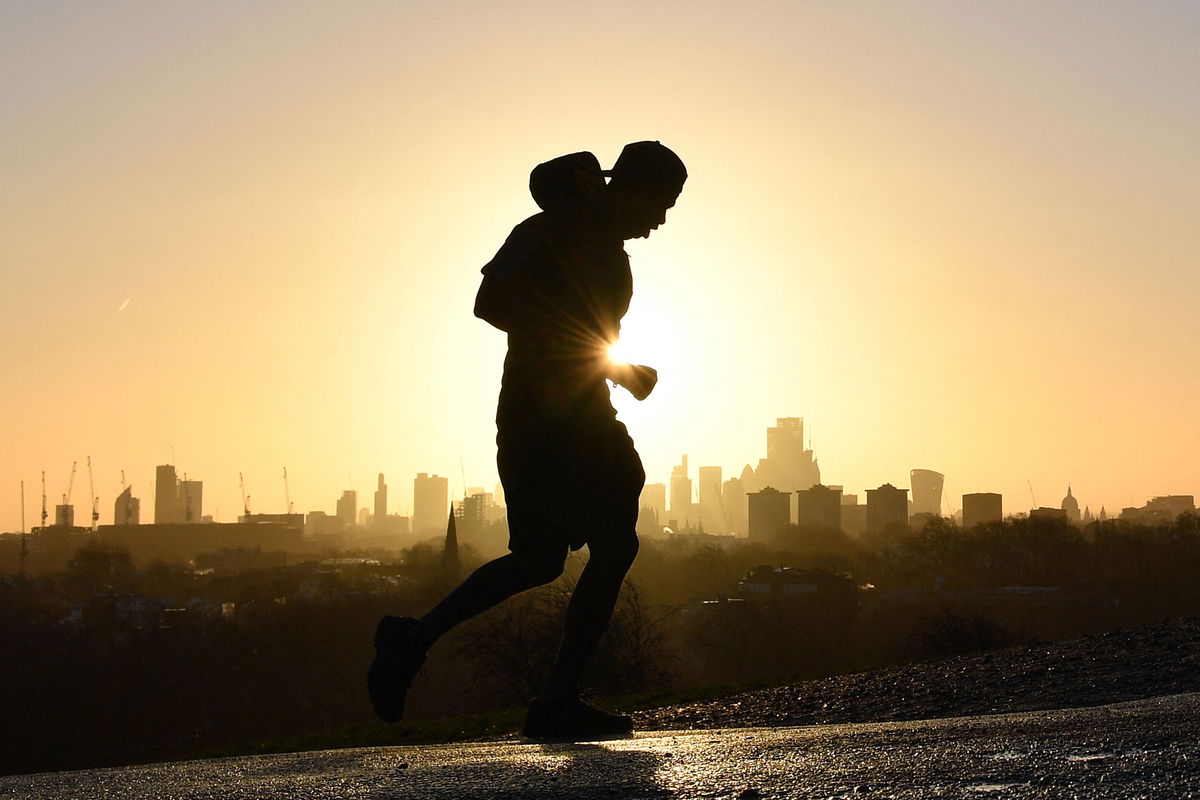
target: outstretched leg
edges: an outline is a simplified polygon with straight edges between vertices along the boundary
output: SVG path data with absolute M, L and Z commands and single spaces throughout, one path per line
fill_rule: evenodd
M 511 553 L 482 565 L 436 606 L 417 622 L 411 632 L 414 643 L 423 650 L 427 649 L 439 638 L 456 625 L 489 609 L 517 593 L 552 582 L 562 574 L 568 549 L 565 545 L 549 544 L 535 549 Z
M 567 551 L 566 545 L 550 545 L 506 555 L 483 565 L 419 621 L 410 617 L 387 616 L 380 621 L 375 634 L 375 657 L 368 671 L 368 691 L 377 714 L 387 722 L 398 722 L 403 716 L 406 696 L 413 679 L 425 661 L 425 652 L 438 638 L 455 625 L 496 605 L 514 594 L 554 580 L 561 574 Z

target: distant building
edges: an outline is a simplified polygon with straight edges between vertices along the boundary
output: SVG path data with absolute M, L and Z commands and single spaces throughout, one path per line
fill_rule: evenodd
M 812 450 L 806 449 L 804 439 L 804 422 L 803 418 L 778 418 L 776 426 L 767 428 L 767 457 L 760 460 L 755 473 L 760 485 L 777 486 L 788 494 L 820 483 L 820 471 Z
M 693 521 L 692 482 L 688 475 L 688 456 L 683 454 L 681 464 L 673 467 L 670 479 L 670 502 L 669 517 L 682 526 L 689 526 Z
M 723 479 L 722 468 L 718 466 L 701 466 L 699 470 L 699 509 L 700 525 L 705 532 L 717 534 L 728 533 L 728 527 L 723 510 L 722 487 Z
M 971 493 L 962 495 L 962 524 L 964 529 L 971 528 L 977 525 L 1002 520 L 1003 516 L 1003 510 L 1002 495 L 998 493 Z
M 414 499 L 412 524 L 414 533 L 419 536 L 426 536 L 443 533 L 449 512 L 448 489 L 448 478 L 419 473 L 414 480 Z
M 835 488 L 817 484 L 807 489 L 796 492 L 797 502 L 797 524 L 802 527 L 831 529 L 840 530 L 842 525 L 841 512 L 841 487 Z
M 1081 523 L 1081 514 L 1079 505 L 1077 500 L 1073 495 L 1069 484 L 1067 494 L 1063 499 L 1061 503 L 1061 510 L 1065 513 L 1068 520 L 1074 523 Z
M 909 472 L 912 492 L 912 513 L 939 516 L 941 515 L 944 475 L 936 471 L 925 469 L 914 469 Z
M 667 519 L 666 485 L 662 483 L 653 483 L 644 485 L 639 500 L 639 513 L 637 527 L 639 534 L 646 535 L 660 535 Z
M 490 494 L 478 492 L 467 497 L 454 507 L 454 513 L 457 533 L 465 542 L 478 542 L 483 535 L 486 523 L 486 510 Z
M 739 537 L 746 537 L 748 532 L 747 507 L 747 491 L 741 478 L 731 478 L 722 484 L 722 503 L 728 531 Z
M 156 469 L 154 504 L 154 524 L 171 524 L 183 522 L 183 514 L 179 501 L 178 480 L 174 465 L 158 465 Z
M 1029 510 L 1029 519 L 1052 519 L 1069 520 L 1067 512 L 1060 508 L 1040 507 Z
M 203 481 L 185 479 L 179 483 L 179 504 L 182 516 L 180 521 L 187 523 L 201 523 L 203 516 Z
M 1195 513 L 1194 495 L 1169 495 L 1152 498 L 1144 507 L 1137 508 L 1132 507 L 1123 509 L 1120 515 L 1121 520 L 1136 522 L 1147 524 L 1170 523 L 1175 521 L 1182 513 Z M 1103 507 L 1101 513 L 1101 519 L 1105 519 Z
M 908 523 L 908 490 L 895 487 L 888 482 L 877 488 L 866 490 L 867 497 L 866 510 L 866 533 L 879 533 L 894 525 L 906 527 Z
M 336 516 L 343 528 L 349 529 L 354 527 L 357 521 L 357 492 L 354 490 L 344 490 L 336 505 Z
M 114 506 L 114 525 L 140 525 L 140 500 L 132 495 L 132 486 L 126 486 L 116 499 Z
M 858 498 L 856 494 L 842 494 L 840 510 L 840 527 L 843 532 L 853 536 L 860 536 L 866 531 L 866 506 L 858 503 Z
M 66 504 L 55 504 L 55 520 L 54 525 L 57 527 L 74 527 L 74 506 Z
M 790 511 L 791 499 L 789 494 L 768 486 L 760 491 L 748 495 L 748 532 L 750 540 L 765 541 L 790 522 Z
M 387 526 L 387 519 L 388 489 L 383 472 L 379 473 L 377 480 L 377 488 L 374 494 L 374 508 L 373 523 L 374 527 L 381 529 Z

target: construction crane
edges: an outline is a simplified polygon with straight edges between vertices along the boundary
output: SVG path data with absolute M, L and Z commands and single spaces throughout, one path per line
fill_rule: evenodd
M 1027 478 L 1027 483 L 1029 488 L 1034 508 L 1039 508 L 1031 481 Z
M 95 494 L 94 489 L 94 480 L 91 460 L 90 455 L 86 457 L 89 477 L 89 493 L 91 497 L 91 531 L 96 531 L 100 514 L 98 510 L 98 498 Z
M 293 504 L 290 498 L 290 491 L 286 466 L 283 466 L 283 477 L 285 489 L 285 496 L 287 512 L 290 516 L 293 512 Z
M 250 497 L 247 495 L 245 487 L 243 474 L 239 471 L 239 484 L 243 501 L 244 518 L 244 522 L 250 522 Z
M 128 525 L 132 517 L 132 503 L 127 501 L 124 505 L 124 519 L 122 523 L 116 523 Z M 125 475 L 124 470 L 120 470 L 121 479 L 122 493 L 123 495 L 128 487 Z
M 69 481 L 67 490 L 63 497 L 63 506 L 70 506 L 70 498 L 73 488 L 73 483 L 76 471 L 77 461 L 73 461 Z

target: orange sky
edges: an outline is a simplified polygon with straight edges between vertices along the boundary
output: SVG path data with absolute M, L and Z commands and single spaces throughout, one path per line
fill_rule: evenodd
M 53 503 L 78 459 L 75 501 L 85 517 L 85 456 L 92 455 L 105 524 L 124 469 L 148 511 L 154 465 L 171 461 L 205 484 L 205 510 L 231 521 L 241 506 L 236 474 L 244 472 L 256 511 L 283 510 L 282 466 L 287 465 L 297 510 L 331 509 L 341 489 L 357 487 L 363 506 L 380 470 L 392 485 L 392 510 L 407 514 L 417 470 L 450 475 L 452 491 L 495 484 L 493 419 L 504 337 L 470 314 L 479 271 L 517 221 L 536 210 L 525 188 L 530 167 L 558 154 L 589 148 L 609 165 L 626 141 L 657 137 L 684 157 L 692 177 L 665 227 L 630 245 L 636 291 L 624 345 L 660 370 L 660 387 L 644 405 L 617 399 L 653 480 L 663 481 L 680 454 L 733 471 L 765 454 L 764 429 L 778 416 L 805 416 L 826 480 L 859 492 L 924 466 L 945 472 L 947 493 L 1003 491 L 1008 512 L 1028 509 L 1030 480 L 1040 503 L 1057 505 L 1070 481 L 1082 505 L 1112 510 L 1163 493 L 1200 493 L 1200 383 L 1193 354 L 1200 335 L 1200 103 L 1200 12 L 1193 3 L 1093 4 L 825 3 L 608 3 L 603 9 L 547 3 L 242 3 L 175 5 L 118 2 L 84 8 L 25 3 L 0 5 L 0 234 L 4 454 L 0 462 L 0 531 L 20 527 L 19 481 L 26 480 L 27 521 L 35 523 L 41 469 Z

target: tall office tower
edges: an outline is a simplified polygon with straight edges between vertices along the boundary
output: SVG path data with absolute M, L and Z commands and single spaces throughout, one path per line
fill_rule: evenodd
M 156 471 L 154 506 L 155 506 L 154 519 L 155 524 L 169 524 L 183 522 L 183 515 L 179 495 L 178 479 L 173 465 L 158 465 Z
M 662 483 L 644 484 L 639 500 L 639 509 L 648 510 L 653 516 L 656 523 L 660 525 L 665 524 L 667 516 L 667 492 L 666 485 Z
M 790 522 L 790 495 L 770 487 L 766 487 L 760 491 L 748 495 L 748 533 L 751 540 L 762 541 L 767 540 Z
M 182 480 L 179 485 L 179 500 L 181 521 L 185 523 L 198 523 L 202 521 L 203 513 L 203 482 L 194 480 Z
M 670 507 L 668 515 L 670 519 L 675 520 L 679 526 L 684 527 L 689 525 L 693 516 L 692 501 L 692 482 L 688 475 L 688 456 L 684 454 L 680 465 L 675 466 L 672 470 L 670 481 Z
M 726 521 L 723 509 L 722 486 L 723 479 L 721 466 L 701 466 L 699 470 L 699 511 L 700 523 L 704 531 L 711 534 L 725 534 L 729 532 L 729 527 Z
M 964 530 L 983 523 L 1002 520 L 1003 512 L 1002 495 L 998 493 L 972 493 L 962 495 L 962 523 Z
M 132 495 L 132 486 L 127 486 L 117 498 L 114 505 L 114 525 L 120 526 L 140 524 L 140 500 Z
M 448 516 L 448 478 L 419 473 L 414 480 L 413 525 L 414 534 L 424 537 L 442 533 Z
M 724 482 L 722 489 L 723 509 L 726 521 L 726 529 L 735 535 L 741 537 L 747 536 L 748 528 L 746 491 L 743 480 L 739 478 L 732 478 Z
M 767 428 L 767 457 L 760 460 L 757 475 L 760 483 L 780 487 L 782 491 L 791 493 L 820 483 L 820 471 L 812 451 L 804 448 L 804 423 L 802 418 L 778 418 L 776 427 Z
M 1074 523 L 1079 523 L 1081 520 L 1081 515 L 1079 505 L 1077 500 L 1073 495 L 1069 484 L 1067 494 L 1063 499 L 1061 505 L 1061 509 L 1066 513 L 1068 520 Z
M 379 473 L 377 480 L 377 488 L 374 494 L 374 511 L 373 524 L 375 528 L 384 528 L 387 524 L 387 500 L 388 490 L 385 480 L 384 474 Z
M 890 484 L 884 484 L 877 488 L 866 490 L 867 497 L 866 510 L 866 533 L 881 533 L 890 526 L 906 527 L 908 522 L 908 490 L 897 488 Z
M 842 526 L 841 513 L 841 503 L 842 491 L 840 487 L 828 487 L 820 484 L 797 492 L 797 524 L 802 527 L 840 530 Z
M 744 466 L 740 478 L 743 491 L 747 493 L 756 492 L 764 488 L 764 485 L 752 466 L 748 464 Z
M 340 524 L 344 528 L 352 528 L 356 525 L 357 507 L 357 492 L 354 490 L 344 490 L 336 505 L 336 516 Z
M 942 496 L 944 480 L 944 475 L 935 471 L 924 469 L 912 469 L 910 473 L 912 496 L 912 514 L 921 514 L 937 516 L 941 516 Z

